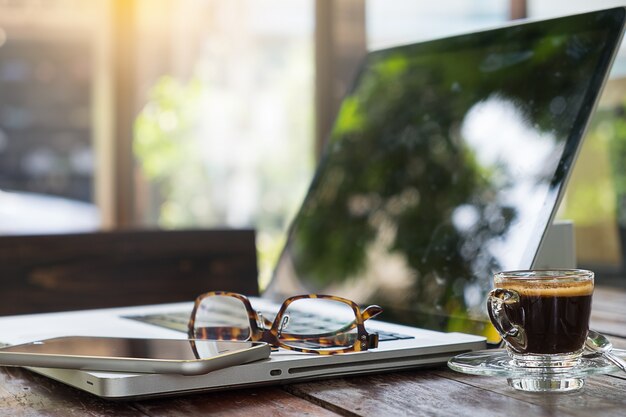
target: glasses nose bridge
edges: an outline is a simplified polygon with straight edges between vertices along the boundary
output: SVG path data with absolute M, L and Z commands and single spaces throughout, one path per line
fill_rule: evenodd
M 265 330 L 269 328 L 267 325 L 268 321 L 264 316 L 262 312 L 257 310 L 255 313 L 256 313 L 256 323 L 257 327 L 261 330 Z
M 278 332 L 279 337 L 282 333 L 284 329 L 285 331 L 290 321 L 290 317 L 288 314 L 284 314 L 281 319 L 279 324 L 278 331 Z

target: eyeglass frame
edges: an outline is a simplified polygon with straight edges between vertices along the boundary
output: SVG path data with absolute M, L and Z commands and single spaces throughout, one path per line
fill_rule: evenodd
M 236 298 L 242 302 L 248 314 L 250 333 L 248 340 L 265 342 L 275 347 L 279 347 L 294 351 L 324 355 L 329 355 L 364 351 L 378 347 L 378 333 L 367 333 L 364 325 L 364 321 L 374 317 L 384 310 L 378 305 L 371 305 L 362 310 L 355 302 L 338 296 L 319 294 L 310 294 L 298 295 L 287 298 L 282 304 L 272 323 L 254 310 L 247 296 L 238 293 L 223 291 L 211 291 L 197 296 L 188 324 L 188 335 L 190 339 L 197 339 L 194 328 L 198 309 L 204 299 L 214 296 L 226 296 Z M 350 306 L 355 314 L 355 325 L 357 329 L 357 339 L 353 345 L 345 348 L 333 349 L 312 349 L 300 348 L 288 345 L 280 341 L 280 327 L 284 313 L 291 303 L 302 299 L 327 299 L 341 302 Z M 290 334 L 290 337 L 296 340 L 301 336 L 302 339 L 311 339 L 319 335 L 298 335 Z M 341 332 L 340 331 L 327 333 L 328 337 Z M 262 330 L 259 325 L 264 326 Z M 270 327 L 266 328 L 269 323 Z

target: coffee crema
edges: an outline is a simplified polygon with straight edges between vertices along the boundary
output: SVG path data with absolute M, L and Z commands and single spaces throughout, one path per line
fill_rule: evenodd
M 579 296 L 590 295 L 593 293 L 594 285 L 593 281 L 569 282 L 566 284 L 548 280 L 545 281 L 541 280 L 520 282 L 514 279 L 508 280 L 504 279 L 497 283 L 497 287 L 516 291 L 520 294 L 532 296 Z
M 515 280 L 503 280 L 496 285 L 504 289 L 516 291 L 519 295 L 520 299 L 519 303 L 506 304 L 505 308 L 510 319 L 516 324 L 522 327 L 526 336 L 526 346 L 518 352 L 525 354 L 561 354 L 579 351 L 584 344 L 588 331 L 588 326 L 591 310 L 593 287 L 593 281 L 560 283 L 551 281 L 515 282 Z

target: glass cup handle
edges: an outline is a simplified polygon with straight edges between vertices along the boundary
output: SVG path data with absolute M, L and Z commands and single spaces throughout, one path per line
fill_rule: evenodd
M 505 305 L 512 306 L 520 302 L 519 294 L 515 291 L 505 289 L 497 288 L 489 292 L 487 307 L 489 316 L 492 323 L 503 339 L 512 350 L 519 352 L 523 352 L 526 348 L 527 344 L 527 340 L 524 329 L 510 320 L 505 309 Z

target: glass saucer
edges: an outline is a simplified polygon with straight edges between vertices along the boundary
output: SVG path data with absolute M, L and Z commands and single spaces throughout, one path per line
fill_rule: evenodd
M 449 360 L 448 365 L 451 369 L 462 373 L 485 376 L 499 376 L 506 377 L 509 385 L 518 390 L 530 392 L 569 392 L 578 390 L 583 387 L 585 378 L 590 375 L 611 373 L 620 371 L 618 367 L 598 354 L 583 355 L 578 364 L 572 367 L 550 368 L 525 368 L 514 365 L 512 360 L 505 350 L 487 350 L 470 352 L 453 357 Z M 626 351 L 615 349 L 612 352 L 621 357 L 626 357 Z

